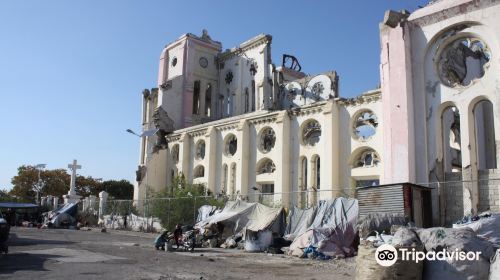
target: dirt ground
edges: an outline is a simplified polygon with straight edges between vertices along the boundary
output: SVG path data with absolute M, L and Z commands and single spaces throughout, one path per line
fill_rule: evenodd
M 354 279 L 355 258 L 337 260 L 319 261 L 280 255 L 274 255 L 263 253 L 248 253 L 234 249 L 196 249 L 194 253 L 156 251 L 152 245 L 155 235 L 151 234 L 119 231 L 103 233 L 97 230 L 87 231 L 21 228 L 12 228 L 9 246 L 9 254 L 0 256 L 0 278 L 5 279 L 343 279 Z

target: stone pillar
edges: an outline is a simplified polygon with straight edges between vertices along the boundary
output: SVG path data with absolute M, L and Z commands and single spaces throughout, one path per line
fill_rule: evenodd
M 104 191 L 101 191 L 99 194 L 100 201 L 99 204 L 99 218 L 102 218 L 105 213 L 106 204 L 108 196 L 108 193 Z
M 96 205 L 96 196 L 92 195 L 91 195 L 88 197 L 89 201 L 89 208 L 91 211 L 95 211 Z
M 46 206 L 47 202 L 47 197 L 41 197 L 40 207 L 41 206 Z
M 47 195 L 46 200 L 46 205 L 49 209 L 53 210 L 53 196 L 51 195 Z
M 83 212 L 89 211 L 88 210 L 88 198 L 84 198 L 82 202 L 82 208 Z
M 59 197 L 53 197 L 53 208 L 54 210 L 58 208 Z

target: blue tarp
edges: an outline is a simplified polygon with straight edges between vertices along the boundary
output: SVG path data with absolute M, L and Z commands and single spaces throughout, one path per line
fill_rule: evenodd
M 37 208 L 38 206 L 38 205 L 30 203 L 26 203 L 8 202 L 0 202 L 0 208 Z

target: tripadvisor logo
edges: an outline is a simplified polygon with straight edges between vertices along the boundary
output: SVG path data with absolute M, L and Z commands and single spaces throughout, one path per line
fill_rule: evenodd
M 457 249 L 453 251 L 449 251 L 445 249 L 438 252 L 430 251 L 426 253 L 421 251 L 416 251 L 414 248 L 410 250 L 407 248 L 401 248 L 397 249 L 391 245 L 387 244 L 383 244 L 377 248 L 375 254 L 375 258 L 378 264 L 386 267 L 394 265 L 398 259 L 398 250 L 401 261 L 413 261 L 417 263 L 425 260 L 432 261 L 437 260 L 441 261 L 450 260 L 471 261 L 475 261 L 479 260 L 481 252 L 464 252 Z
M 392 245 L 386 244 L 382 244 L 384 245 L 379 246 L 376 251 L 375 254 L 375 258 L 378 264 L 385 267 L 391 266 L 396 263 L 397 259 L 397 251 Z
M 407 248 L 399 248 L 399 255 L 402 261 L 413 261 L 416 263 L 420 262 L 424 260 L 433 261 L 437 260 L 440 261 L 453 261 L 451 260 L 459 261 L 478 261 L 481 254 L 481 252 L 464 252 L 457 249 L 453 251 L 449 251 L 445 249 L 438 252 L 430 251 L 426 253 L 421 251 L 416 251 L 415 248 L 410 250 Z M 396 263 L 398 259 L 398 250 L 391 245 L 387 244 L 382 244 L 375 252 L 375 261 L 382 266 L 390 266 Z

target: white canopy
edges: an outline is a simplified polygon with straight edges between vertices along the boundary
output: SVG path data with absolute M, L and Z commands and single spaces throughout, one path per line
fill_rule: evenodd
M 249 203 L 239 200 L 234 201 L 228 201 L 222 211 L 211 216 L 200 222 L 195 225 L 195 228 L 205 228 L 217 223 L 223 223 L 226 227 L 226 229 L 232 229 L 233 234 L 241 232 L 245 229 L 255 231 L 269 229 L 274 226 L 278 226 L 279 231 L 283 225 L 282 221 L 283 217 L 283 208 L 271 208 L 259 203 Z

